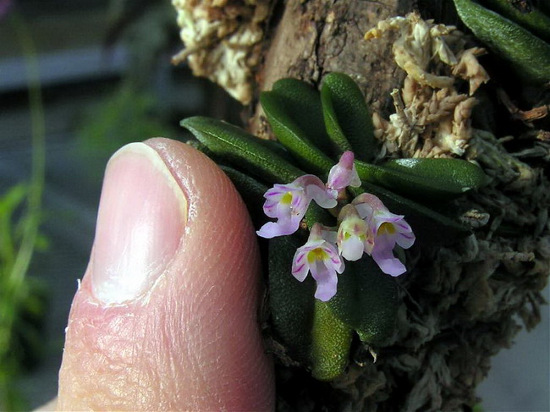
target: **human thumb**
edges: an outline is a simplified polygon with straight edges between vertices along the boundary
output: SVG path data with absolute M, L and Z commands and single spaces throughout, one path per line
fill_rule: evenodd
M 96 235 L 89 265 L 74 299 L 67 328 L 65 348 L 59 381 L 58 410 L 271 410 L 274 405 L 273 366 L 263 350 L 257 319 L 259 288 L 259 256 L 253 229 L 244 205 L 228 179 L 207 157 L 185 144 L 158 138 L 125 146 L 114 155 L 108 163 L 99 208 Z

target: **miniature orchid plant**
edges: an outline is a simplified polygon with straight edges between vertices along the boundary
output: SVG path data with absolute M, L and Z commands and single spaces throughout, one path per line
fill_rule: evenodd
M 374 194 L 363 193 L 341 208 L 338 217 L 339 226 L 334 228 L 315 223 L 311 229 L 309 239 L 303 246 L 298 248 L 293 259 L 291 274 L 302 283 L 310 272 L 318 285 L 314 296 L 321 301 L 328 301 L 337 293 L 337 274 L 342 274 L 345 266 L 344 260 L 353 261 L 359 260 L 365 253 L 373 258 L 383 272 L 392 276 L 399 276 L 407 270 L 402 262 L 394 256 L 393 250 L 397 244 L 405 250 L 414 245 L 415 235 L 403 216 L 392 214 Z M 348 186 L 361 187 L 361 181 L 354 166 L 354 152 L 347 151 L 342 154 L 338 163 L 330 169 L 326 185 L 315 175 L 304 175 L 288 184 L 276 184 L 265 193 L 264 213 L 269 217 L 276 218 L 277 222 L 267 222 L 257 231 L 258 235 L 265 238 L 290 235 L 297 231 L 312 200 L 325 209 L 337 208 L 340 195 Z
M 262 140 L 238 127 L 220 120 L 198 116 L 182 120 L 181 124 L 198 139 L 197 147 L 217 161 L 242 195 L 258 235 L 268 240 L 263 245 L 270 325 L 275 339 L 284 349 L 285 360 L 291 359 L 307 367 L 315 378 L 328 382 L 341 376 L 352 358 L 354 335 L 371 349 L 389 344 L 396 329 L 400 304 L 400 287 L 394 278 L 406 272 L 406 267 L 396 255 L 396 246 L 408 250 L 417 238 L 424 247 L 467 236 L 470 230 L 454 218 L 434 209 L 483 185 L 487 178 L 479 167 L 467 161 L 453 158 L 403 159 L 380 159 L 370 113 L 361 90 L 352 78 L 342 73 L 329 73 L 324 77 L 320 90 L 298 79 L 280 79 L 273 84 L 272 90 L 260 93 L 262 110 L 276 140 Z M 393 214 L 387 206 L 399 213 Z

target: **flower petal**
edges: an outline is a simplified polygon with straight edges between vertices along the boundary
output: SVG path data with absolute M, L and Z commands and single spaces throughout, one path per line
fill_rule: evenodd
M 402 232 L 397 235 L 396 239 L 396 243 L 404 249 L 407 249 L 411 247 L 415 242 L 415 236 L 411 231 L 407 232 Z
M 269 239 L 274 237 L 286 235 L 290 235 L 298 230 L 301 219 L 291 219 L 289 220 L 280 220 L 277 222 L 268 222 L 265 224 L 256 232 L 258 236 Z
M 367 220 L 368 219 L 373 215 L 373 211 L 372 207 L 365 203 L 360 203 L 354 205 L 361 219 Z
M 368 193 L 363 193 L 356 197 L 351 203 L 357 207 L 360 204 L 365 204 L 369 205 L 372 209 L 377 211 L 380 210 L 388 210 L 380 199 L 376 196 L 372 194 Z
M 309 266 L 307 260 L 306 253 L 298 249 L 295 254 L 293 259 L 292 268 L 292 274 L 295 278 L 301 282 L 305 280 L 309 271 Z
M 317 204 L 323 208 L 328 209 L 335 207 L 338 204 L 336 199 L 332 196 L 335 194 L 331 191 L 326 190 L 326 188 L 321 188 L 317 186 L 311 185 L 306 188 L 307 195 L 311 197 Z
M 323 226 L 321 230 L 321 234 L 322 238 L 323 239 L 327 242 L 333 245 L 336 245 L 337 241 L 337 231 L 331 228 Z
M 315 298 L 325 302 L 329 300 L 336 294 L 338 281 L 335 269 L 328 268 L 321 262 L 316 262 L 310 269 L 313 277 L 317 281 L 317 286 L 315 294 Z
M 317 176 L 311 175 L 304 175 L 295 180 L 296 184 L 301 185 L 304 189 L 307 197 L 314 200 L 320 206 L 324 208 L 334 208 L 337 204 L 336 197 L 333 192 L 328 190 L 321 180 Z
M 395 258 L 391 249 L 383 248 L 375 246 L 372 253 L 373 258 L 383 272 L 390 275 L 395 277 L 400 275 L 407 271 L 405 267 L 399 259 Z
M 340 253 L 346 260 L 350 261 L 354 261 L 359 260 L 362 256 L 365 250 L 365 246 L 363 242 L 356 236 L 352 236 L 347 239 L 343 240 L 340 244 Z

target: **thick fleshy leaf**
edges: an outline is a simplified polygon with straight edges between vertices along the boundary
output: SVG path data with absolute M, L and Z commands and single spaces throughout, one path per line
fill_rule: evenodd
M 388 161 L 381 166 L 374 165 L 359 161 L 355 163 L 358 174 L 362 180 L 381 185 L 395 192 L 417 200 L 423 203 L 437 201 L 449 200 L 464 194 L 470 190 L 479 188 L 485 184 L 487 177 L 479 167 L 465 160 L 445 158 L 430 158 L 428 159 L 401 159 Z
M 297 249 L 305 243 L 308 237 L 296 235 L 280 237 L 269 240 L 269 303 L 271 311 L 273 327 L 277 337 L 286 348 L 289 355 L 294 359 L 305 364 L 309 364 L 309 353 L 312 337 L 311 333 L 315 310 L 315 300 L 314 295 L 316 287 L 315 282 L 311 276 L 307 276 L 303 282 L 299 282 L 291 273 L 293 257 Z
M 454 0 L 455 7 L 461 20 L 474 34 L 480 40 L 497 55 L 510 63 L 510 67 L 522 78 L 529 83 L 543 84 L 550 81 L 550 44 L 538 37 L 519 25 L 471 0 Z
M 277 154 L 271 142 L 260 139 L 250 134 L 238 127 L 219 120 L 200 116 L 196 116 L 180 121 L 181 126 L 189 130 L 210 151 L 224 161 L 239 169 L 259 177 L 269 183 L 291 182 L 305 173 Z
M 460 195 L 472 190 L 478 189 L 488 183 L 488 178 L 480 167 L 472 163 L 465 160 L 452 158 L 410 158 L 408 159 L 399 159 L 391 160 L 383 164 L 383 168 L 402 172 L 407 175 L 413 175 L 419 178 L 423 178 L 431 182 L 432 187 L 436 188 L 442 192 L 447 192 L 449 196 L 456 195 Z
M 302 116 L 302 113 L 291 113 L 291 106 L 288 106 L 285 98 L 275 92 L 263 92 L 260 96 L 260 101 L 272 130 L 279 142 L 283 144 L 288 151 L 292 153 L 300 167 L 309 172 L 324 177 L 325 177 L 335 162 L 329 157 L 314 142 L 315 136 L 311 136 L 311 131 L 304 130 L 302 125 L 296 120 L 296 116 Z
M 295 360 L 311 367 L 313 376 L 321 380 L 331 380 L 341 374 L 348 363 L 352 332 L 350 328 L 343 323 L 329 311 L 326 304 L 314 298 L 316 286 L 312 276 L 307 276 L 303 282 L 298 281 L 291 273 L 292 261 L 295 251 L 306 241 L 305 236 L 295 235 L 271 239 L 269 243 L 269 303 L 271 311 L 273 326 L 276 336 L 286 348 L 287 354 Z
M 324 125 L 320 94 L 318 90 L 311 85 L 303 81 L 293 78 L 284 78 L 275 82 L 271 92 L 284 100 L 286 111 L 296 125 L 307 134 L 310 141 L 326 154 L 333 152 L 335 148 L 330 140 Z
M 312 341 L 310 351 L 310 359 L 313 377 L 319 380 L 328 381 L 335 379 L 343 373 L 349 361 L 349 355 L 353 332 L 351 328 L 339 319 L 329 308 L 327 303 L 315 300 L 315 314 L 311 333 L 312 337 Z
M 371 116 L 362 93 L 358 86 L 349 76 L 342 73 L 330 73 L 324 78 L 321 90 L 321 98 L 325 123 L 328 134 L 342 152 L 349 150 L 353 151 L 357 159 L 371 161 L 376 153 L 376 143 L 374 137 L 374 129 Z
M 265 223 L 266 217 L 262 210 L 263 204 L 265 200 L 264 195 L 268 189 L 267 186 L 250 176 L 230 167 L 221 165 L 219 166 L 231 180 L 237 190 L 244 201 L 255 227 L 258 228 L 264 223 Z
M 365 255 L 359 261 L 347 262 L 345 272 L 339 276 L 338 293 L 326 304 L 339 319 L 357 332 L 363 342 L 377 346 L 384 345 L 394 333 L 397 315 L 398 303 L 397 283 L 393 278 L 381 272 L 379 268 L 371 257 Z
M 516 2 L 508 0 L 483 0 L 479 2 L 496 12 L 520 25 L 547 42 L 550 42 L 550 15 L 545 14 L 534 5 L 527 2 Z

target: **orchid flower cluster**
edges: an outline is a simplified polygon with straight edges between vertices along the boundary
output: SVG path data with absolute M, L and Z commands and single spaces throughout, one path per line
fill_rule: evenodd
M 293 258 L 292 275 L 302 283 L 310 271 L 317 284 L 315 298 L 324 301 L 330 300 L 336 293 L 338 280 L 337 275 L 343 273 L 345 266 L 344 260 L 357 261 L 366 253 L 373 258 L 383 272 L 392 276 L 399 276 L 406 271 L 405 266 L 394 256 L 393 251 L 396 244 L 405 249 L 409 248 L 414 244 L 415 238 L 411 228 L 401 215 L 392 214 L 374 194 L 363 193 L 341 208 L 338 214 L 338 227 L 329 227 L 316 223 L 312 226 L 308 240 L 304 245 L 298 248 Z M 345 198 L 345 190 L 348 186 L 360 188 L 361 182 L 354 165 L 354 153 L 346 150 L 342 155 L 338 163 L 330 169 L 326 185 L 316 176 L 309 174 L 300 177 L 288 184 L 276 184 L 265 193 L 264 214 L 278 221 L 265 223 L 256 233 L 261 237 L 270 238 L 292 234 L 298 230 L 311 202 L 315 201 L 321 208 L 332 209 L 338 207 L 338 200 Z

